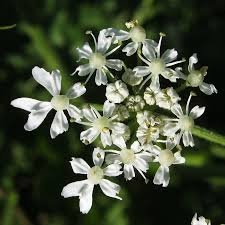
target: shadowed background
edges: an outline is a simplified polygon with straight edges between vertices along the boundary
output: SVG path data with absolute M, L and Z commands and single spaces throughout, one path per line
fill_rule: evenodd
M 0 31 L 1 54 L 0 61 L 0 113 L 1 117 L 0 136 L 0 225 L 70 225 L 74 224 L 91 225 L 137 225 L 189 224 L 195 211 L 211 219 L 213 224 L 225 223 L 225 149 L 220 146 L 195 138 L 196 145 L 194 149 L 188 149 L 183 153 L 188 162 L 183 166 L 176 166 L 171 169 L 171 181 L 168 188 L 163 188 L 152 184 L 152 180 L 157 167 L 151 165 L 149 174 L 150 182 L 146 185 L 140 176 L 130 182 L 126 182 L 121 178 L 116 180 L 122 187 L 123 202 L 109 198 L 102 194 L 97 187 L 94 192 L 93 206 L 88 215 L 82 215 L 79 211 L 78 198 L 63 199 L 60 195 L 63 186 L 71 182 L 85 178 L 73 174 L 69 161 L 72 156 L 81 157 L 91 163 L 90 148 L 83 145 L 79 140 L 79 134 L 82 128 L 71 123 L 69 131 L 57 137 L 54 141 L 50 138 L 49 130 L 53 117 L 53 111 L 38 129 L 32 132 L 24 131 L 23 126 L 27 119 L 27 113 L 22 110 L 18 110 L 10 106 L 10 101 L 18 97 L 25 96 L 42 100 L 50 100 L 50 95 L 39 85 L 34 81 L 31 75 L 32 68 L 36 65 L 43 67 L 48 71 L 58 68 L 61 72 L 63 77 L 63 91 L 79 79 L 70 75 L 78 65 L 76 61 L 77 57 L 75 49 L 87 41 L 92 42 L 89 36 L 85 35 L 85 30 L 92 30 L 95 34 L 103 28 L 112 27 L 126 29 L 124 23 L 132 19 L 138 19 L 140 24 L 144 26 L 152 38 L 158 40 L 158 33 L 162 31 L 167 34 L 163 41 L 163 49 L 174 48 L 183 56 L 188 59 L 194 52 L 198 53 L 199 61 L 198 66 L 209 66 L 208 74 L 205 81 L 214 84 L 219 91 L 217 95 L 207 96 L 197 91 L 198 96 L 194 99 L 192 104 L 206 105 L 206 111 L 196 124 L 225 134 L 224 120 L 225 110 L 224 104 L 225 26 L 225 2 L 220 0 L 195 1 L 169 0 L 160 1 L 152 0 L 129 1 L 109 0 L 90 1 L 68 0 L 61 1 L 51 0 L 25 1 L 8 0 L 0 3 L 0 26 L 17 23 L 16 27 L 10 30 Z M 104 87 L 96 88 L 92 80 L 87 86 L 88 91 L 85 97 L 87 102 L 102 103 L 104 99 Z M 184 91 L 183 98 L 187 99 L 189 93 Z

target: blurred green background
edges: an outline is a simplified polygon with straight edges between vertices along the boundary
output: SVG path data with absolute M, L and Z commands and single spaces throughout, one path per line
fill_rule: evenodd
M 9 105 L 10 101 L 18 97 L 24 96 L 40 99 L 50 98 L 44 89 L 35 83 L 31 75 L 31 69 L 36 65 L 43 67 L 48 71 L 58 68 L 62 72 L 64 81 L 63 90 L 79 79 L 69 76 L 77 66 L 75 48 L 82 45 L 86 41 L 92 40 L 84 32 L 91 29 L 95 34 L 103 28 L 114 27 L 125 29 L 124 22 L 137 18 L 153 38 L 158 38 L 157 34 L 161 31 L 167 34 L 163 44 L 163 48 L 176 48 L 181 55 L 187 58 L 197 51 L 200 61 L 200 65 L 208 65 L 209 69 L 206 82 L 214 84 L 220 92 L 216 95 L 208 96 L 200 94 L 193 102 L 206 106 L 206 113 L 198 120 L 197 124 L 225 134 L 224 120 L 225 110 L 224 104 L 225 48 L 225 0 L 190 0 L 186 1 L 178 0 L 144 0 L 134 1 L 104 0 L 94 1 L 66 0 L 62 1 L 50 0 L 3 0 L 0 4 L 0 25 L 18 24 L 14 29 L 4 31 L 0 30 L 1 55 L 0 60 L 0 113 L 1 117 L 0 140 L 0 225 L 7 225 L 119 225 L 137 225 L 190 224 L 191 219 L 195 212 L 212 219 L 212 224 L 217 224 L 225 222 L 225 148 L 196 138 L 196 148 L 184 151 L 187 162 L 185 166 L 177 166 L 171 169 L 171 183 L 167 189 L 154 185 L 150 182 L 146 185 L 141 177 L 125 183 L 121 177 L 117 182 L 121 184 L 123 201 L 119 201 L 105 197 L 99 189 L 95 189 L 93 207 L 88 215 L 82 215 L 79 211 L 78 198 L 63 199 L 60 195 L 63 185 L 83 178 L 73 174 L 69 162 L 71 156 L 82 157 L 90 161 L 90 152 L 79 140 L 79 133 L 82 128 L 71 124 L 69 131 L 57 137 L 54 141 L 50 139 L 49 128 L 54 114 L 50 113 L 47 120 L 36 130 L 32 132 L 25 132 L 23 126 L 27 118 L 27 113 L 22 110 L 17 110 Z M 98 90 L 89 83 L 86 101 L 98 102 L 102 97 L 95 99 L 91 97 Z M 150 167 L 149 177 L 151 181 L 157 168 Z

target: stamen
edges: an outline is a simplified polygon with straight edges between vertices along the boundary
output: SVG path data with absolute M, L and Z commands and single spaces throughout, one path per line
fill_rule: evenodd
M 166 64 L 167 67 L 181 63 L 186 61 L 185 57 L 184 59 L 183 57 L 181 60 L 169 63 Z
M 121 45 L 119 45 L 113 49 L 109 52 L 104 55 L 106 58 L 108 56 L 117 50 Z
M 90 34 L 92 37 L 94 41 L 95 47 L 95 53 L 97 50 L 97 42 L 95 37 L 92 32 L 93 31 L 86 31 L 86 34 Z
M 88 81 L 89 81 L 95 70 L 91 71 L 91 72 L 86 80 L 84 84 L 86 85 Z
M 143 57 L 142 56 L 142 55 L 138 53 L 138 55 L 142 61 L 146 63 L 148 65 L 150 65 L 150 62 L 148 61 Z
M 186 106 L 186 115 L 188 115 L 189 111 L 189 107 L 190 101 L 192 96 L 196 96 L 196 94 L 194 92 L 190 92 L 190 93 Z
M 162 38 L 166 36 L 167 35 L 161 32 L 159 33 L 160 37 L 159 42 L 156 48 L 157 58 L 160 58 L 160 50 L 161 46 Z
M 139 92 L 145 84 L 149 81 L 152 76 L 152 74 L 148 76 L 143 82 L 139 88 Z

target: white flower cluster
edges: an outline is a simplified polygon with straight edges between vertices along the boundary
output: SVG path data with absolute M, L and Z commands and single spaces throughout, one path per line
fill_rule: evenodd
M 75 174 L 86 174 L 87 178 L 82 181 L 77 181 L 64 186 L 62 193 L 63 197 L 79 196 L 80 202 L 80 211 L 87 214 L 92 205 L 92 193 L 95 185 L 99 185 L 104 194 L 113 198 L 122 199 L 117 195 L 121 187 L 105 178 L 123 175 L 126 180 L 134 179 L 137 172 L 143 177 L 146 183 L 148 181 L 146 173 L 151 163 L 158 163 L 159 167 L 153 179 L 153 183 L 164 187 L 168 186 L 170 178 L 169 169 L 172 165 L 185 163 L 185 158 L 181 155 L 182 147 L 195 146 L 192 134 L 196 119 L 204 113 L 205 107 L 194 106 L 190 111 L 189 106 L 193 93 L 191 92 L 187 101 L 185 111 L 179 103 L 182 99 L 177 90 L 184 85 L 188 88 L 194 88 L 199 87 L 202 92 L 209 95 L 217 92 L 214 85 L 203 82 L 206 72 L 206 67 L 196 70 L 193 65 L 197 63 L 197 57 L 195 53 L 190 57 L 188 68 L 183 71 L 180 65 L 186 60 L 182 59 L 177 61 L 178 52 L 174 49 L 168 49 L 161 55 L 161 44 L 164 34 L 160 33 L 160 37 L 158 42 L 148 39 L 145 29 L 134 20 L 127 24 L 129 31 L 118 30 L 114 28 L 103 29 L 99 33 L 97 40 L 91 31 L 87 32 L 93 37 L 95 49 L 93 51 L 88 42 L 78 49 L 79 60 L 86 61 L 86 64 L 79 65 L 73 74 L 77 74 L 81 77 L 88 76 L 83 83 L 79 82 L 74 84 L 65 95 L 60 95 L 61 83 L 61 76 L 59 70 L 50 73 L 36 66 L 31 72 L 35 80 L 49 91 L 52 96 L 50 101 L 41 101 L 25 97 L 16 99 L 10 103 L 15 107 L 20 108 L 29 112 L 28 120 L 24 127 L 28 132 L 35 129 L 43 122 L 51 108 L 56 111 L 50 130 L 50 134 L 52 138 L 68 130 L 68 122 L 65 111 L 73 121 L 86 127 L 80 134 L 80 139 L 86 146 L 98 139 L 92 155 L 94 166 L 90 167 L 82 158 L 72 158 L 70 163 Z M 69 103 L 70 99 L 78 98 L 86 92 L 87 83 L 95 73 L 95 82 L 97 86 L 106 85 L 105 101 L 101 113 L 92 105 L 87 107 L 79 108 Z M 125 64 L 122 60 L 109 58 L 115 51 L 119 52 L 120 47 L 125 43 L 122 50 L 128 57 L 137 54 L 139 65 L 131 67 L 129 61 Z M 194 219 L 193 225 L 199 224 Z M 172 82 L 175 86 L 168 86 Z M 129 68 L 125 65 L 129 63 Z

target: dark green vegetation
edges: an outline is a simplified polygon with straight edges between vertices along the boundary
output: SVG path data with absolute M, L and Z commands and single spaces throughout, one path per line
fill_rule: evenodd
M 23 126 L 27 118 L 27 114 L 21 110 L 17 110 L 9 105 L 12 99 L 22 96 L 44 99 L 48 98 L 44 89 L 35 83 L 31 76 L 31 69 L 36 65 L 43 67 L 49 71 L 57 68 L 63 73 L 64 90 L 78 79 L 69 76 L 77 66 L 75 48 L 90 40 L 89 36 L 85 35 L 85 30 L 91 30 L 95 33 L 106 27 L 114 27 L 125 29 L 124 23 L 132 18 L 137 19 L 148 30 L 151 37 L 158 39 L 157 34 L 162 31 L 167 34 L 163 44 L 164 48 L 176 48 L 181 55 L 187 58 L 194 52 L 198 53 L 200 65 L 208 65 L 209 69 L 206 81 L 215 85 L 219 91 L 218 95 L 207 96 L 199 92 L 193 103 L 206 106 L 206 111 L 197 124 L 225 134 L 224 121 L 224 73 L 225 58 L 224 54 L 225 46 L 225 2 L 221 0 L 191 0 L 187 1 L 177 0 L 166 0 L 160 1 L 154 0 L 126 1 L 112 0 L 87 1 L 67 0 L 61 1 L 51 0 L 21 1 L 5 0 L 0 3 L 0 26 L 18 24 L 11 30 L 0 30 L 1 57 L 0 62 L 0 122 L 0 224 L 5 225 L 116 225 L 138 225 L 189 224 L 195 211 L 211 219 L 213 224 L 225 223 L 225 148 L 196 138 L 196 147 L 192 149 L 187 149 L 184 155 L 187 159 L 187 165 L 171 168 L 171 183 L 167 189 L 153 185 L 151 181 L 147 186 L 140 177 L 130 182 L 119 181 L 122 187 L 123 202 L 105 197 L 99 190 L 95 191 L 93 207 L 89 214 L 84 216 L 79 212 L 78 199 L 63 199 L 60 195 L 62 189 L 65 184 L 82 178 L 73 174 L 69 162 L 72 156 L 80 156 L 90 160 L 90 150 L 79 141 L 79 133 L 81 128 L 73 124 L 67 133 L 59 136 L 53 141 L 50 137 L 49 128 L 54 114 L 50 113 L 47 120 L 36 130 L 31 133 L 23 131 Z M 99 93 L 95 87 L 89 83 L 87 89 L 86 101 L 96 103 L 103 100 L 104 96 L 97 99 L 92 97 Z M 149 179 L 152 180 L 156 168 L 150 167 Z M 188 92 L 184 91 L 183 96 L 187 98 Z M 100 88 L 103 94 L 105 89 Z

